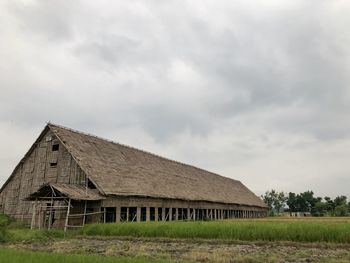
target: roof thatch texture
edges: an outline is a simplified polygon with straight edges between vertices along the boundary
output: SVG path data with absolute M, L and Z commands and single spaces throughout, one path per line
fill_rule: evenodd
M 42 197 L 40 198 L 46 197 L 50 199 L 52 192 L 52 190 L 54 190 L 54 194 L 62 196 L 67 197 L 74 200 L 89 200 L 91 201 L 96 200 L 100 200 L 105 199 L 105 197 L 100 195 L 99 193 L 93 190 L 92 190 L 80 185 L 69 184 L 49 183 L 51 184 L 46 184 L 40 187 L 37 191 L 33 193 L 28 197 L 25 199 L 30 200 L 34 200 L 38 197 Z
M 101 192 L 106 195 L 139 196 L 199 201 L 205 201 L 265 207 L 265 204 L 253 193 L 239 181 L 224 177 L 195 167 L 174 161 L 149 153 L 93 136 L 65 128 L 57 125 L 49 124 L 50 128 L 66 147 L 86 174 L 96 185 Z

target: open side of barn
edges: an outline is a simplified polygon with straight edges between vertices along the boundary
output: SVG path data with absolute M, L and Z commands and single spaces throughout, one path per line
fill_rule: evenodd
M 48 124 L 33 145 L 14 170 L 12 174 L 2 187 L 0 191 L 0 211 L 29 223 L 32 227 L 47 228 L 65 227 L 65 229 L 82 226 L 86 223 L 105 222 L 138 221 L 203 220 L 209 220 L 235 218 L 253 218 L 266 216 L 267 208 L 264 203 L 240 182 L 188 165 L 163 158 L 159 156 L 127 146 L 122 145 L 101 138 L 52 124 Z

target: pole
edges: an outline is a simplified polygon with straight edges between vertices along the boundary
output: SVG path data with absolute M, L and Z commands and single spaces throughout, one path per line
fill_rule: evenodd
M 48 229 L 50 230 L 51 229 L 52 219 L 53 204 L 53 191 L 52 193 L 51 200 L 51 204 L 49 218 Z
M 70 208 L 71 204 L 71 199 L 69 199 L 68 205 L 66 218 L 64 230 L 66 233 L 68 225 L 69 221 Z
M 87 200 L 85 200 L 84 212 L 83 221 L 83 227 L 85 225 L 86 217 L 87 204 Z
M 36 199 L 33 205 L 32 218 L 31 224 L 31 228 L 32 230 L 35 226 L 35 221 L 36 207 L 37 199 Z

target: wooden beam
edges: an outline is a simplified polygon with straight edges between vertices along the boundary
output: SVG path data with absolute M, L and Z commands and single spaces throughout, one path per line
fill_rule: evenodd
M 69 221 L 70 208 L 71 200 L 72 199 L 69 199 L 67 211 L 65 225 L 64 230 L 66 233 L 68 225 Z
M 158 207 L 153 208 L 155 209 L 155 221 L 158 221 L 158 215 L 159 217 L 158 212 Z
M 150 207 L 146 207 L 146 222 L 149 222 L 150 220 Z
M 141 207 L 138 206 L 137 208 L 136 215 L 136 221 L 139 222 L 141 221 Z
M 49 218 L 48 228 L 49 230 L 51 229 L 52 219 L 53 205 L 54 201 L 53 200 L 53 193 L 52 191 L 51 204 Z
M 85 200 L 84 208 L 83 223 L 83 227 L 85 225 L 86 217 L 87 204 L 87 200 Z
M 116 208 L 116 222 L 120 222 L 121 220 L 121 208 L 122 207 L 118 206 Z
M 103 218 L 104 222 L 105 224 L 106 222 L 106 207 L 104 207 L 104 215 L 103 213 L 104 219 Z

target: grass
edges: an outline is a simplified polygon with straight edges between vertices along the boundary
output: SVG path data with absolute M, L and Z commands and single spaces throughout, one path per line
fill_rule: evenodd
M 76 255 L 68 254 L 68 255 L 57 253 L 36 252 L 24 251 L 20 251 L 9 249 L 0 249 L 0 262 L 13 263 L 48 263 L 46 262 L 55 263 L 138 263 L 157 262 L 155 263 L 172 262 L 168 260 L 156 259 L 152 259 L 144 257 L 138 257 L 134 258 L 130 257 L 116 257 L 94 256 Z
M 192 222 L 167 222 L 131 223 L 109 224 L 98 224 L 86 225 L 82 230 L 82 234 L 90 236 L 120 236 L 143 237 L 189 238 L 192 239 L 214 239 L 233 240 L 256 241 L 282 241 L 305 242 L 313 242 L 350 243 L 350 223 L 348 219 L 339 220 L 325 219 L 321 220 L 317 219 L 299 220 L 275 220 L 234 220 L 230 221 Z
M 78 232 L 71 231 L 66 233 L 62 230 L 41 230 L 37 229 L 31 230 L 25 225 L 4 214 L 0 214 L 0 242 L 22 241 L 37 240 L 42 240 L 56 238 L 63 238 L 68 237 L 75 236 Z

